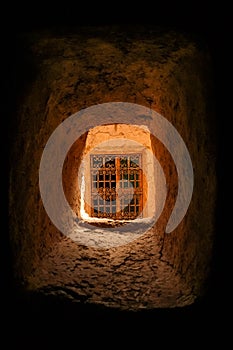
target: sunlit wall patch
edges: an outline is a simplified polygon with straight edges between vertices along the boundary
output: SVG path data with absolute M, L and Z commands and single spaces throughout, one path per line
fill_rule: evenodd
M 155 162 L 152 150 L 150 134 L 147 130 L 137 126 L 122 124 L 108 125 L 99 126 L 91 130 L 88 134 L 85 147 L 82 156 L 82 162 L 79 168 L 79 183 L 81 187 L 78 191 L 81 195 L 81 204 L 80 217 L 90 222 L 107 222 L 112 221 L 112 225 L 120 222 L 151 217 L 155 214 L 155 196 L 159 197 L 161 191 L 157 191 L 161 185 L 155 185 L 155 173 L 154 164 Z M 100 142 L 103 134 L 107 140 Z
M 54 225 L 65 235 L 69 237 L 78 243 L 97 247 L 106 248 L 126 244 L 144 234 L 155 224 L 162 212 L 166 198 L 166 182 L 163 170 L 157 159 L 153 155 L 153 161 L 156 172 L 161 177 L 161 181 L 159 201 L 155 198 L 156 203 L 155 208 L 156 208 L 152 218 L 145 220 L 139 225 L 137 218 L 128 222 L 123 226 L 113 227 L 104 227 L 99 230 L 85 222 L 85 235 L 82 221 L 72 209 L 66 199 L 62 184 L 62 168 L 67 153 L 74 142 L 84 133 L 96 126 L 111 124 L 145 125 L 151 134 L 161 141 L 171 155 L 177 170 L 178 180 L 178 192 L 175 205 L 172 211 L 166 227 L 166 233 L 172 232 L 179 224 L 185 216 L 191 200 L 193 189 L 193 171 L 191 159 L 185 143 L 177 131 L 169 121 L 156 112 L 150 109 L 140 105 L 130 103 L 118 102 L 114 102 L 95 105 L 80 111 L 68 118 L 57 127 L 49 138 L 42 155 L 39 172 L 39 182 L 41 197 L 47 213 Z

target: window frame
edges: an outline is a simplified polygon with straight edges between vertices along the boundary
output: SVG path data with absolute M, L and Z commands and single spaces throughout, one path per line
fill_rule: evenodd
M 90 154 L 90 191 L 90 201 L 91 205 L 89 214 L 91 218 L 109 219 L 118 220 L 133 220 L 137 218 L 142 218 L 143 208 L 143 181 L 142 162 L 143 156 L 142 152 L 127 152 L 123 153 L 94 153 Z M 94 156 L 100 161 L 100 168 L 94 166 Z M 106 163 L 114 160 L 115 166 L 110 165 L 108 169 Z M 128 163 L 125 167 L 122 161 L 123 160 Z M 106 175 L 110 177 L 106 181 Z M 133 160 L 138 160 L 136 164 Z M 132 186 L 128 184 L 132 182 Z M 134 192 L 132 193 L 132 188 Z

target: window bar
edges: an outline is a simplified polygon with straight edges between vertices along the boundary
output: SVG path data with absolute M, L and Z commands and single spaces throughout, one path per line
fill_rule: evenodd
M 105 176 L 104 172 L 105 166 L 105 165 L 104 163 L 102 171 L 103 175 L 102 174 L 103 178 L 102 176 L 103 180 L 103 211 L 102 215 L 106 215 L 106 191 Z
M 115 160 L 116 177 L 116 213 L 120 212 L 121 208 L 121 205 L 118 194 L 120 182 L 120 158 L 118 157 L 116 157 Z
M 142 196 L 143 178 L 141 168 L 140 170 L 141 159 L 140 155 L 131 155 L 93 155 L 91 161 L 92 175 L 91 173 L 92 183 L 91 181 L 92 189 L 91 191 L 92 195 L 92 211 L 93 216 L 102 217 L 111 217 L 116 219 L 127 218 L 135 218 L 140 214 L 142 206 Z M 129 204 L 127 200 L 132 185 L 134 189 L 134 194 L 132 199 Z M 110 161 L 110 167 L 105 163 Z M 96 192 L 100 195 L 95 197 Z M 121 184 L 123 185 L 121 189 L 119 189 Z M 124 187 L 124 182 L 127 187 Z

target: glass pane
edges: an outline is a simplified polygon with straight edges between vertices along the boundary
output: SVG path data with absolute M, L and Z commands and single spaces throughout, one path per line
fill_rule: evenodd
M 120 167 L 123 168 L 127 168 L 128 166 L 128 158 L 127 157 L 124 157 L 120 158 Z
M 136 156 L 130 156 L 130 167 L 131 167 L 135 168 L 139 166 L 139 155 L 134 155 Z
M 92 183 L 91 187 L 92 203 L 93 207 L 92 211 L 92 215 L 97 216 L 96 212 L 98 211 L 98 217 L 111 217 L 115 219 L 130 219 L 135 218 L 141 209 L 141 194 L 135 195 L 132 200 L 131 193 L 129 196 L 129 188 L 134 187 L 141 188 L 139 169 L 141 156 L 135 153 L 134 155 L 91 155 L 91 177 Z M 121 195 L 116 196 L 116 189 L 118 185 L 121 189 Z M 98 188 L 99 197 L 95 199 L 96 187 Z M 116 215 L 117 207 L 121 211 L 121 215 L 118 211 Z M 115 183 L 118 178 L 119 183 Z M 118 177 L 116 172 L 118 170 Z M 119 169 L 116 169 L 117 165 Z
M 129 178 L 132 182 L 134 179 L 134 174 L 130 173 L 130 176 Z
M 102 156 L 94 155 L 96 156 L 92 156 L 92 160 L 91 164 L 93 168 L 101 168 L 101 167 L 103 164 L 103 158 Z
M 106 157 L 105 162 L 105 168 L 110 169 L 111 169 L 115 168 L 115 157 Z

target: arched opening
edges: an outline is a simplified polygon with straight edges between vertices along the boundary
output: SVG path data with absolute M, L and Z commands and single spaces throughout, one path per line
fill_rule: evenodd
M 150 134 L 146 127 L 135 126 L 123 124 L 114 124 L 95 127 L 89 131 L 87 138 L 79 174 L 82 185 L 81 196 L 81 209 L 80 214 L 81 218 L 91 221 L 100 221 L 113 220 L 117 221 L 132 220 L 146 218 L 153 216 L 154 212 L 154 184 L 153 180 L 154 174 L 153 158 L 151 146 Z M 148 193 L 148 184 L 151 190 Z
M 105 125 L 97 126 L 89 130 L 86 135 L 79 139 L 71 148 L 67 155 L 63 170 L 63 184 L 66 197 L 68 201 L 78 218 L 90 223 L 103 223 L 120 224 L 127 221 L 136 220 L 142 221 L 145 219 L 152 218 L 155 213 L 155 188 L 159 187 L 159 177 L 155 177 L 156 172 L 152 148 L 150 132 L 146 126 L 122 124 L 111 124 Z

